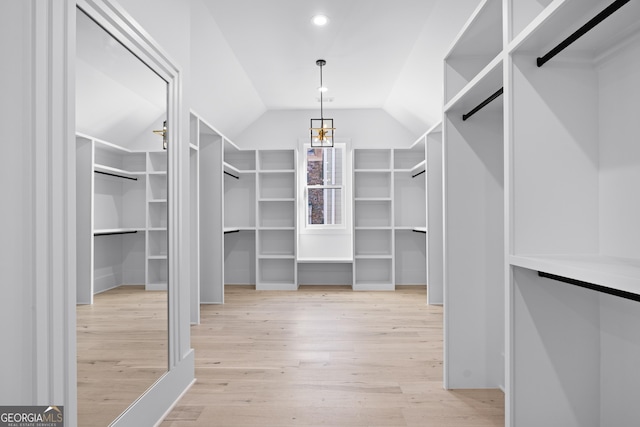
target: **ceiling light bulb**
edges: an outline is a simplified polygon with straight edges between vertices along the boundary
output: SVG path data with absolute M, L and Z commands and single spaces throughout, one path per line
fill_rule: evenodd
M 324 87 L 319 87 L 318 90 L 320 92 L 325 92 L 329 89 L 328 88 L 323 86 Z
M 315 15 L 312 19 L 313 24 L 317 26 L 325 26 L 329 21 L 328 17 L 324 15 Z

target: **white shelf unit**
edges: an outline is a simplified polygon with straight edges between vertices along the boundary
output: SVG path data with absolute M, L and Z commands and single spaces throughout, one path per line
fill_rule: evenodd
M 191 186 L 190 195 L 192 228 L 191 233 L 192 239 L 191 246 L 192 298 L 191 302 L 192 316 L 191 323 L 199 323 L 200 304 L 222 304 L 224 300 L 224 236 L 223 231 L 224 223 L 223 216 L 224 206 L 223 171 L 223 155 L 224 137 L 215 129 L 194 112 L 190 114 L 190 138 Z
M 509 218 L 509 305 L 508 388 L 507 422 L 511 425 L 556 425 L 570 426 L 637 425 L 640 409 L 634 399 L 640 376 L 635 366 L 640 357 L 640 306 L 637 301 L 640 290 L 640 201 L 635 196 L 640 178 L 640 149 L 635 118 L 640 90 L 636 81 L 640 71 L 640 2 L 631 0 L 541 67 L 535 61 L 611 4 L 611 1 L 553 1 L 546 8 L 512 0 L 514 40 L 508 46 L 507 74 L 512 93 L 509 99 L 508 146 L 510 153 Z M 538 272 L 560 276 L 559 281 L 539 276 Z M 576 281 L 588 283 L 596 290 L 575 286 Z
M 482 0 L 453 43 L 445 59 L 444 86 L 445 90 L 444 101 L 446 105 L 480 74 L 485 67 L 490 66 L 503 47 L 502 18 L 502 0 Z
M 505 287 L 504 272 L 504 124 L 503 97 L 499 96 L 479 110 L 475 109 L 503 87 L 503 53 L 499 51 L 491 53 L 492 61 L 481 70 L 470 65 L 469 73 L 476 73 L 467 85 L 445 105 L 443 124 L 444 151 L 443 156 L 444 178 L 444 299 L 445 315 L 444 382 L 445 388 L 504 388 L 504 291 Z M 490 16 L 496 29 L 501 29 L 501 13 L 496 15 L 494 1 L 481 3 L 482 10 L 491 10 Z M 476 21 L 472 20 L 467 28 L 472 33 Z M 474 38 L 472 45 L 482 42 Z M 461 39 L 468 40 L 466 32 Z
M 258 196 L 257 177 L 257 155 L 255 150 L 242 150 L 229 140 L 224 138 L 223 152 L 224 200 L 224 256 L 224 285 L 249 284 L 256 284 L 256 258 L 257 200 Z
M 296 150 L 258 150 L 257 154 L 258 162 L 257 185 L 258 189 L 257 212 L 258 218 L 256 242 L 256 290 L 297 290 L 296 248 L 296 202 L 295 198 L 296 184 Z
M 426 188 L 427 198 L 426 202 L 427 224 L 425 231 L 427 235 L 427 303 L 435 305 L 442 305 L 444 301 L 444 270 L 443 247 L 444 243 L 443 232 L 443 146 L 442 123 L 440 122 L 432 127 L 425 135 L 426 155 Z
M 76 206 L 77 228 L 76 239 L 78 259 L 77 268 L 77 304 L 93 304 L 93 295 L 122 285 L 147 284 L 146 269 L 147 238 L 149 231 L 147 220 L 147 201 L 146 186 L 149 181 L 147 174 L 147 152 L 133 151 L 87 135 L 76 134 Z M 155 257 L 160 257 L 162 253 L 156 252 Z
M 356 149 L 353 154 L 354 170 L 354 251 L 353 282 L 352 289 L 357 290 L 394 290 L 394 244 L 393 221 L 393 203 L 394 175 L 392 165 L 393 157 L 391 149 Z
M 419 138 L 411 147 L 404 149 L 393 149 L 394 175 L 393 180 L 394 256 L 394 285 L 417 285 L 426 286 L 427 259 L 426 254 L 426 172 L 425 143 L 424 138 Z
M 145 289 L 150 290 L 163 291 L 167 290 L 168 265 L 167 256 L 168 239 L 167 228 L 168 213 L 167 196 L 167 151 L 160 151 L 146 152 L 147 172 L 147 181 L 146 210 L 148 231 L 146 237 L 146 282 Z

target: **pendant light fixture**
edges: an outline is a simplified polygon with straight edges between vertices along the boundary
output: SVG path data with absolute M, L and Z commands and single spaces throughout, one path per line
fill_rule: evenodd
M 311 119 L 310 135 L 311 141 L 311 147 L 334 147 L 334 133 L 335 129 L 333 125 L 333 119 L 326 119 L 323 115 L 323 92 L 327 90 L 323 87 L 322 68 L 327 62 L 323 59 L 318 59 L 316 63 L 320 68 L 320 89 L 319 87 L 320 94 L 321 112 L 320 119 Z

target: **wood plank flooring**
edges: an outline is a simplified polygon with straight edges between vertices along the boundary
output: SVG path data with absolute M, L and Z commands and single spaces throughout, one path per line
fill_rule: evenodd
M 159 291 L 145 291 L 143 286 L 122 286 L 94 296 L 94 305 L 78 305 L 76 309 L 77 317 L 77 364 L 78 386 L 78 423 L 80 427 L 107 426 L 156 381 L 168 368 L 167 293 Z
M 202 305 L 201 325 L 192 326 L 192 345 L 195 350 L 197 381 L 162 423 L 160 427 L 226 426 L 306 426 L 466 426 L 479 427 L 504 425 L 504 396 L 500 390 L 446 391 L 442 389 L 442 307 L 426 306 L 425 287 L 405 287 L 393 292 L 354 292 L 348 287 L 303 287 L 297 292 L 259 292 L 250 287 L 227 286 L 224 305 Z

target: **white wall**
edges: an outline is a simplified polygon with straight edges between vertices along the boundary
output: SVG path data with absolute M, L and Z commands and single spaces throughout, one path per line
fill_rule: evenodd
M 325 109 L 324 118 L 334 118 L 337 139 L 346 138 L 351 140 L 352 149 L 365 148 L 403 148 L 408 147 L 421 135 L 412 133 L 382 109 L 339 109 L 333 110 Z M 238 136 L 234 142 L 244 149 L 279 148 L 292 149 L 297 147 L 299 139 L 309 138 L 310 118 L 319 118 L 320 111 L 319 110 L 271 110 L 266 112 Z

